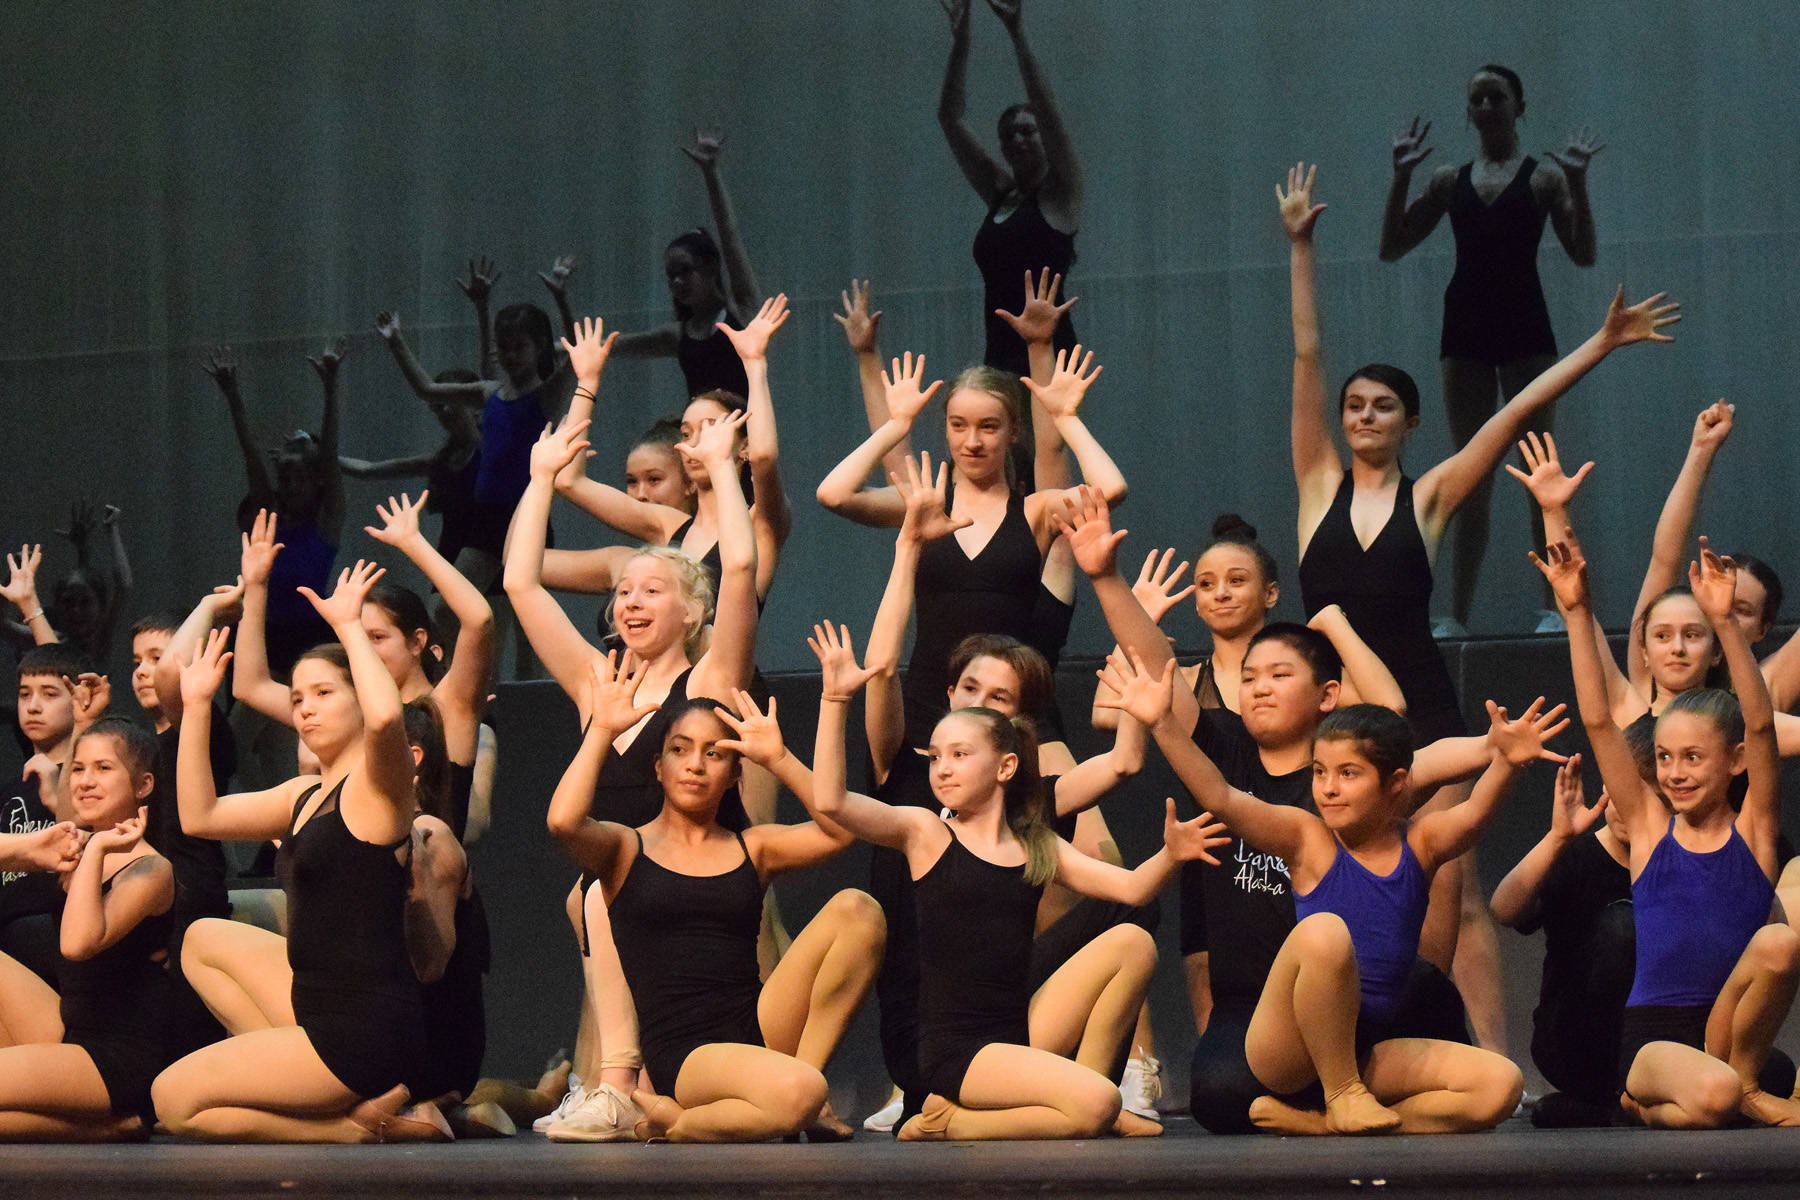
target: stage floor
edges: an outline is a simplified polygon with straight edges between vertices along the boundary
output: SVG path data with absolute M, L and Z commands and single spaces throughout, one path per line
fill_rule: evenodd
M 534 1197 L 898 1197 L 1080 1196 L 1082 1200 L 1169 1195 L 1308 1197 L 1354 1195 L 1593 1197 L 1676 1193 L 1738 1197 L 1793 1197 L 1800 1186 L 1800 1131 L 1766 1130 L 1678 1133 L 1622 1129 L 1539 1132 L 1516 1120 L 1489 1134 L 1356 1140 L 1209 1136 L 1177 1117 L 1161 1140 L 903 1146 L 884 1136 L 862 1135 L 851 1145 L 716 1147 L 552 1144 L 535 1135 L 441 1146 L 349 1147 L 199 1146 L 159 1138 L 146 1145 L 103 1147 L 9 1147 L 0 1152 L 0 1197 L 109 1197 L 478 1196 L 500 1200 Z

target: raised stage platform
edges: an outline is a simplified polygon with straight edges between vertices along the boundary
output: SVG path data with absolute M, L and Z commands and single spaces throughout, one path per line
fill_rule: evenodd
M 338 1147 L 198 1146 L 159 1138 L 146 1145 L 107 1147 L 8 1147 L 0 1156 L 0 1197 L 94 1197 L 476 1196 L 500 1200 L 542 1197 L 912 1197 L 1078 1197 L 1085 1200 L 1177 1195 L 1310 1197 L 1403 1195 L 1434 1197 L 1580 1197 L 1621 1196 L 1792 1197 L 1800 1187 L 1800 1131 L 1767 1130 L 1679 1133 L 1621 1129 L 1540 1132 L 1516 1120 L 1489 1134 L 1381 1139 L 1225 1137 L 1208 1136 L 1182 1117 L 1159 1140 L 913 1145 L 866 1133 L 847 1146 L 763 1145 L 732 1147 L 552 1144 L 536 1135 L 442 1146 Z

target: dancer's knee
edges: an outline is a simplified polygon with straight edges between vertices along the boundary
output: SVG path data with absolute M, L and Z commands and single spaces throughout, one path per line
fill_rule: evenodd
M 886 942 L 886 920 L 881 906 L 869 893 L 855 889 L 845 889 L 836 893 L 827 903 L 823 911 L 840 931 L 840 936 L 848 935 L 871 946 L 880 946 Z
M 766 1080 L 757 1102 L 777 1125 L 787 1129 L 800 1130 L 815 1121 L 828 1098 L 828 1085 L 821 1072 L 807 1064 L 794 1060 Z
M 1095 1073 L 1091 1081 L 1084 1081 L 1083 1086 L 1069 1090 L 1059 1105 L 1072 1123 L 1072 1136 L 1080 1138 L 1094 1138 L 1102 1136 L 1113 1128 L 1122 1108 L 1122 1097 L 1117 1087 Z
M 1520 1068 L 1508 1058 L 1495 1054 L 1488 1054 L 1484 1072 L 1479 1085 L 1471 1095 L 1472 1107 L 1471 1118 L 1479 1128 L 1491 1128 L 1511 1117 L 1517 1109 L 1523 1095 L 1524 1081 Z
M 1308 959 L 1312 961 L 1354 958 L 1354 946 L 1346 923 L 1336 913 L 1320 912 L 1309 915 L 1297 922 L 1288 942 Z
M 1800 934 L 1787 924 L 1771 924 L 1761 927 L 1752 938 L 1745 953 L 1746 959 L 1761 973 L 1788 978 L 1800 973 Z
M 1743 1085 L 1734 1072 L 1722 1062 L 1716 1068 L 1697 1073 L 1688 1083 L 1681 1105 L 1699 1125 L 1710 1128 L 1721 1127 L 1731 1122 L 1737 1116 L 1743 1097 Z
M 151 1097 L 157 1121 L 172 1134 L 184 1135 L 191 1131 L 192 1118 L 200 1110 L 201 1104 L 198 1096 L 187 1077 L 188 1073 L 179 1062 L 162 1071 L 152 1082 Z

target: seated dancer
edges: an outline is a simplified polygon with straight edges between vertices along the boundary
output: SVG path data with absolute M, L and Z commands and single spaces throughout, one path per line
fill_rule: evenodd
M 120 718 L 103 718 L 76 736 L 65 785 L 75 824 L 90 834 L 65 882 L 67 893 L 60 924 L 61 967 L 56 991 L 15 960 L 0 956 L 0 1141 L 108 1141 L 148 1136 L 152 1124 L 151 1083 L 169 1061 L 164 1030 L 170 981 L 166 967 L 175 890 L 173 869 L 147 842 L 144 804 L 153 789 L 157 741 L 142 727 Z
M 1316 813 L 1263 801 L 1231 787 L 1206 755 L 1171 720 L 1173 661 L 1156 676 L 1115 652 L 1105 671 L 1119 707 L 1148 726 L 1184 785 L 1258 851 L 1281 857 L 1292 880 L 1297 923 L 1282 944 L 1249 1024 L 1244 1047 L 1252 1070 L 1269 1093 L 1251 1104 L 1249 1118 L 1259 1126 L 1281 1133 L 1462 1132 L 1490 1128 L 1512 1115 L 1524 1088 L 1519 1068 L 1503 1056 L 1476 1047 L 1405 1036 L 1399 1024 L 1434 871 L 1469 848 L 1494 815 L 1520 768 L 1539 758 L 1543 740 L 1532 722 L 1543 703 L 1541 697 L 1517 723 L 1490 701 L 1492 761 L 1466 802 L 1408 822 L 1413 737 L 1404 717 L 1378 705 L 1359 705 L 1337 710 L 1320 722 L 1313 739 L 1312 784 Z
M 342 573 L 330 598 L 304 592 L 341 643 L 309 650 L 295 665 L 292 706 L 302 742 L 319 760 L 321 772 L 262 792 L 217 796 L 207 758 L 212 704 L 228 661 L 225 630 L 215 630 L 181 674 L 185 710 L 177 770 L 182 827 L 198 837 L 281 839 L 289 914 L 290 1007 L 296 1022 L 257 1028 L 195 1051 L 166 1069 L 153 1086 L 157 1116 L 172 1133 L 215 1141 L 342 1142 L 449 1137 L 441 1115 L 427 1104 L 412 1119 L 400 1117 L 425 1057 L 419 989 L 405 935 L 414 768 L 399 691 L 363 628 L 362 608 L 381 570 L 361 562 Z
M 933 474 L 929 454 L 905 460 L 900 480 L 907 502 L 888 583 L 871 629 L 865 663 L 873 673 L 868 685 L 865 722 L 876 796 L 887 803 L 937 810 L 923 758 L 905 745 L 905 715 L 898 670 L 915 591 L 915 571 L 923 548 L 961 527 L 945 513 L 946 463 Z M 889 917 L 888 953 L 878 983 L 884 1061 L 903 1098 L 883 1113 L 879 1131 L 887 1132 L 922 1105 L 926 1094 L 918 1074 L 918 925 L 913 913 L 912 882 L 904 855 L 878 844 L 871 848 L 871 887 Z M 1122 721 L 1114 749 L 1079 764 L 1062 738 L 1048 733 L 1038 744 L 1038 769 L 1054 800 L 1048 819 L 1056 833 L 1091 857 L 1118 860 L 1104 821 L 1085 829 L 1080 822 L 1100 816 L 1096 803 L 1112 786 L 1141 769 L 1145 739 L 1141 727 Z M 952 649 L 944 710 L 968 707 L 988 707 L 1006 716 L 1041 721 L 1053 704 L 1053 670 L 1036 649 L 1003 634 L 974 633 Z M 1093 937 L 1124 920 L 1154 931 L 1161 908 L 1110 904 L 1079 897 L 1054 884 L 1047 885 L 1035 924 L 1030 981 L 1032 991 Z M 1149 1053 L 1147 1020 L 1133 1039 Z M 1136 1114 L 1155 1121 L 1155 1109 Z
M 716 614 L 704 567 L 677 549 L 646 545 L 626 562 L 614 588 L 611 616 L 620 641 L 646 665 L 638 675 L 637 703 L 672 709 L 689 696 L 727 694 L 751 681 L 758 611 L 755 597 L 756 539 L 733 455 L 744 414 L 703 423 L 682 452 L 705 465 L 718 505 L 721 570 Z M 587 663 L 599 656 L 543 586 L 544 539 L 556 476 L 587 449 L 582 420 L 545 433 L 533 451 L 531 479 L 514 520 L 505 575 L 506 589 L 522 628 L 587 726 L 589 693 Z M 597 998 L 626 994 L 599 889 L 577 887 L 569 898 L 569 914 L 581 947 L 586 992 L 569 1094 L 544 1128 L 560 1140 L 614 1139 L 635 1120 L 619 1101 L 637 1087 L 640 1064 L 635 1047 L 603 1047 L 594 1021 Z M 653 773 L 664 725 L 660 714 L 620 733 L 602 764 L 593 797 L 592 816 L 631 827 L 647 824 L 661 809 L 661 791 Z M 720 824 L 741 830 L 747 822 L 734 788 L 721 799 Z
M 1701 560 L 1690 565 L 1688 587 L 1722 648 L 1736 693 L 1695 687 L 1674 698 L 1654 722 L 1655 788 L 1644 782 L 1608 704 L 1581 549 L 1568 528 L 1538 562 L 1567 618 L 1573 673 L 1582 717 L 1613 809 L 1629 843 L 1637 958 L 1620 1043 L 1624 1110 L 1649 1125 L 1674 1128 L 1717 1128 L 1742 1117 L 1759 1124 L 1800 1125 L 1800 1102 L 1764 1091 L 1757 1079 L 1800 980 L 1800 938 L 1789 925 L 1768 923 L 1775 895 L 1778 775 L 1772 704 L 1748 642 L 1733 617 L 1736 568 L 1701 544 Z M 1734 813 L 1729 792 L 1740 773 L 1748 778 L 1741 809 Z
M 823 665 L 823 683 L 812 789 L 800 795 L 819 818 L 905 855 L 913 887 L 919 942 L 919 1070 L 930 1092 L 920 1113 L 900 1127 L 901 1140 L 1066 1138 L 1161 1133 L 1160 1124 L 1122 1112 L 1119 1088 L 1108 1078 L 1136 1021 L 1155 963 L 1154 938 L 1137 924 L 1119 923 L 1082 947 L 1033 994 L 1029 987 L 1032 932 L 1042 887 L 1053 879 L 1087 896 L 1137 906 L 1151 901 L 1182 860 L 1205 857 L 1222 841 L 1209 816 L 1178 823 L 1168 801 L 1163 849 L 1131 872 L 1082 854 L 1051 832 L 1031 722 L 984 708 L 959 708 L 938 722 L 929 742 L 930 787 L 949 818 L 913 806 L 893 806 L 846 790 L 844 741 L 847 703 L 874 672 L 856 665 L 847 630 L 820 626 L 810 643 Z
M 786 750 L 771 707 L 764 714 L 742 690 L 733 693 L 741 718 L 698 696 L 662 710 L 664 721 L 654 770 L 663 797 L 660 814 L 637 829 L 589 816 L 594 790 L 614 738 L 658 710 L 635 699 L 644 668 L 631 658 L 616 670 L 611 657 L 590 660 L 590 720 L 580 751 L 551 798 L 550 828 L 599 888 L 631 995 L 652 1090 L 634 1092 L 635 1132 L 645 1140 L 712 1142 L 755 1141 L 805 1132 L 813 1140 L 845 1140 L 852 1131 L 830 1113 L 823 1070 L 875 976 L 886 931 L 880 907 L 864 892 L 839 891 L 797 937 L 764 983 L 759 979 L 756 948 L 764 890 L 773 877 L 818 863 L 843 851 L 852 838 L 829 823 L 760 824 L 736 833 L 718 824 L 719 803 L 736 776 L 741 756 L 753 756 L 799 795 L 810 790 L 810 772 Z

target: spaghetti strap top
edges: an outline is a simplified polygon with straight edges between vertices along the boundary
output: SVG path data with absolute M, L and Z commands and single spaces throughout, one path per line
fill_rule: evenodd
M 1491 203 L 1485 202 L 1472 184 L 1472 163 L 1465 163 L 1457 173 L 1448 208 L 1456 252 L 1455 268 L 1444 295 L 1440 354 L 1498 365 L 1533 356 L 1556 356 L 1556 344 L 1535 261 L 1547 213 L 1539 207 L 1530 187 L 1537 160 L 1527 155 L 1506 187 Z

